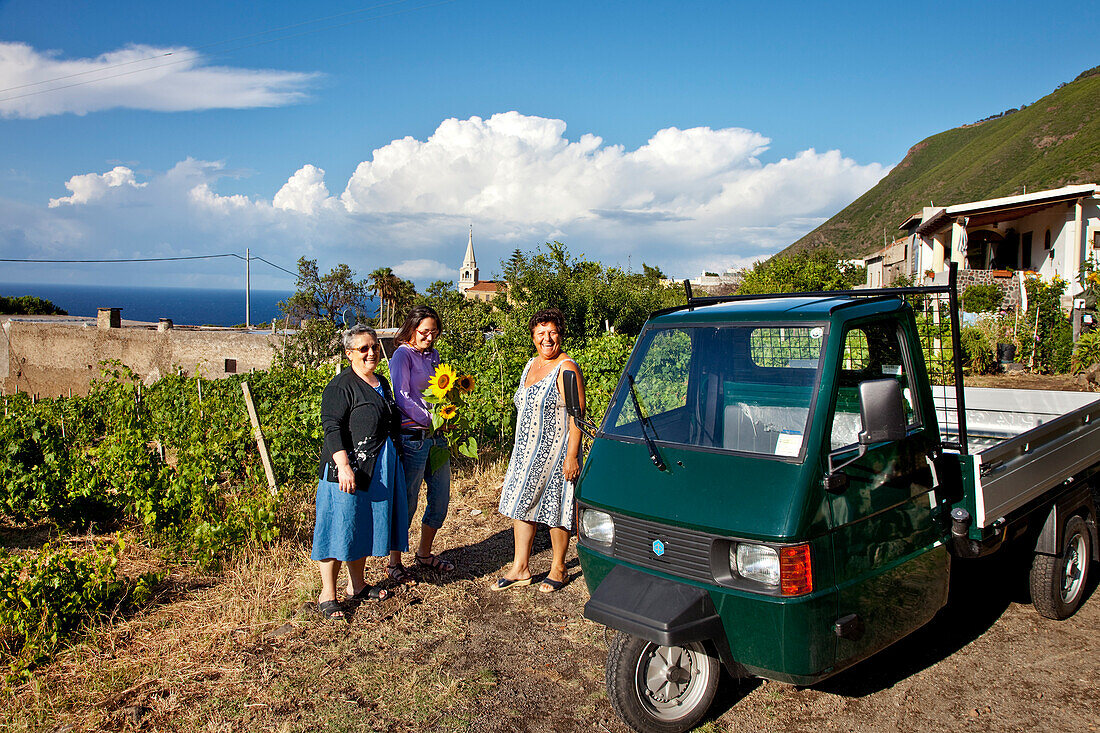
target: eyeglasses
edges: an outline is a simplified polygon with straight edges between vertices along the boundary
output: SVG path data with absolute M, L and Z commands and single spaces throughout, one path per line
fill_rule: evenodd
M 358 352 L 364 354 L 380 349 L 380 345 L 376 343 L 377 344 L 365 345 L 360 347 L 347 349 L 348 352 Z
M 424 330 L 417 330 L 416 333 L 422 337 L 425 338 L 438 336 L 439 332 L 437 329 L 428 329 Z

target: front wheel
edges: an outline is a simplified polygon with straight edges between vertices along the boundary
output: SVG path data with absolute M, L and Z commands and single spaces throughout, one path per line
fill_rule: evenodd
M 1030 587 L 1034 606 L 1040 615 L 1053 619 L 1064 619 L 1072 615 L 1079 607 L 1083 599 L 1091 557 L 1091 539 L 1087 525 L 1081 517 L 1076 515 L 1069 518 L 1064 528 L 1062 550 L 1059 556 L 1035 554 L 1030 574 Z
M 695 726 L 705 715 L 715 696 L 720 673 L 718 660 L 699 642 L 689 642 L 676 646 L 663 646 L 619 632 L 609 648 L 606 670 L 606 684 L 612 707 L 624 722 L 635 730 L 665 733 L 679 733 Z

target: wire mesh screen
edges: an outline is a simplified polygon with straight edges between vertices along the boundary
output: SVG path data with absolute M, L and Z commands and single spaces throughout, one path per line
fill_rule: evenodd
M 920 343 L 931 384 L 934 404 L 942 441 L 947 449 L 960 452 L 965 452 L 960 436 L 965 428 L 965 415 L 960 422 L 960 409 L 956 379 L 956 369 L 952 333 L 952 302 L 949 292 L 936 293 L 919 293 L 904 296 L 913 309 Z
M 750 337 L 750 357 L 756 365 L 764 367 L 779 367 L 816 368 L 821 354 L 822 336 L 822 328 L 798 327 L 763 327 L 752 330 Z

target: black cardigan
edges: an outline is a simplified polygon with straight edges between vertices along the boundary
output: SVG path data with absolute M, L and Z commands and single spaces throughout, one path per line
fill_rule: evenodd
M 332 379 L 323 392 L 321 403 L 321 419 L 324 435 L 318 472 L 318 478 L 324 478 L 327 465 L 329 481 L 338 481 L 338 469 L 333 457 L 334 452 L 345 450 L 356 476 L 357 488 L 366 489 L 372 479 L 376 459 L 387 437 L 392 437 L 396 448 L 400 445 L 399 434 L 401 417 L 394 401 L 391 387 L 384 377 L 376 375 L 380 382 L 384 398 L 352 370 L 348 368 Z

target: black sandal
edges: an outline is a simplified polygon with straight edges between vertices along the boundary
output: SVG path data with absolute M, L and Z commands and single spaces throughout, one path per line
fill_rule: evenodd
M 367 585 L 362 590 L 355 594 L 349 596 L 348 601 L 360 603 L 366 601 L 380 601 L 388 599 L 392 594 L 387 590 L 376 585 L 375 586 Z
M 455 569 L 454 563 L 443 559 L 434 553 L 427 556 L 421 556 L 417 553 L 413 554 L 418 567 L 437 571 L 443 573 L 450 572 Z
M 325 620 L 346 620 L 345 610 L 343 604 L 335 600 L 331 600 L 322 602 L 318 604 L 318 611 Z

